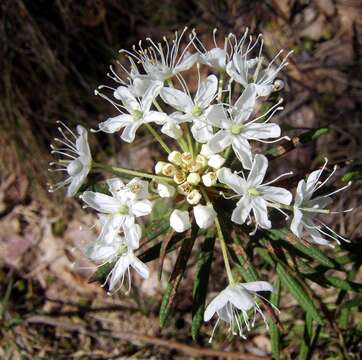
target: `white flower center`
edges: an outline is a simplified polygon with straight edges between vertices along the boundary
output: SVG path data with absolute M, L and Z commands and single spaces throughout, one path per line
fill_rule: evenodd
M 248 189 L 248 194 L 253 197 L 255 197 L 260 196 L 260 192 L 254 187 L 252 187 Z
M 192 115 L 195 117 L 199 117 L 202 113 L 203 112 L 201 107 L 199 105 L 195 105 L 193 109 L 192 110 Z
M 242 131 L 244 127 L 243 125 L 239 124 L 233 124 L 230 129 L 230 132 L 234 135 L 239 135 Z
M 134 120 L 140 120 L 143 116 L 143 112 L 139 110 L 134 110 L 132 113 L 132 118 L 133 116 Z
M 118 214 L 124 215 L 128 215 L 129 213 L 129 208 L 128 206 L 124 204 L 125 205 L 121 205 L 118 211 L 120 213 Z

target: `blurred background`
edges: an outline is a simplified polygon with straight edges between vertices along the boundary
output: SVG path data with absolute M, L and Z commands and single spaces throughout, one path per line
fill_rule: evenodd
M 110 105 L 93 94 L 98 85 L 112 83 L 106 76 L 110 64 L 115 64 L 120 48 L 130 49 L 133 44 L 149 36 L 156 41 L 184 27 L 195 28 L 205 44 L 212 45 L 212 30 L 217 26 L 220 36 L 232 32 L 238 35 L 248 26 L 253 34 L 263 33 L 267 54 L 270 58 L 281 48 L 294 50 L 288 68 L 283 71 L 285 108 L 276 120 L 281 124 L 302 128 L 329 126 L 331 131 L 306 147 L 295 150 L 275 163 L 275 172 L 292 169 L 301 175 L 314 169 L 325 156 L 341 167 L 340 176 L 347 171 L 360 171 L 362 164 L 361 79 L 362 3 L 357 0 L 269 0 L 265 1 L 143 0 L 136 1 L 108 0 L 1 0 L 0 8 L 0 359 L 121 359 L 125 358 L 154 359 L 222 358 L 221 350 L 230 351 L 229 358 L 255 359 L 270 358 L 271 345 L 266 331 L 259 327 L 244 341 L 223 337 L 211 346 L 207 343 L 210 329 L 206 329 L 198 344 L 191 340 L 190 331 L 193 261 L 190 265 L 175 304 L 175 314 L 168 327 L 160 331 L 158 323 L 158 311 L 165 279 L 158 281 L 156 264 L 155 276 L 143 283 L 137 283 L 129 298 L 121 294 L 110 298 L 98 284 L 88 284 L 89 270 L 80 268 L 89 266 L 75 248 L 81 243 L 95 238 L 95 231 L 88 229 L 96 222 L 92 213 L 83 210 L 76 199 L 64 199 L 64 191 L 53 194 L 47 193 L 47 183 L 55 180 L 46 172 L 50 161 L 49 146 L 57 131 L 56 121 L 63 120 L 69 127 L 79 123 L 90 129 L 114 112 Z M 98 160 L 150 170 L 159 152 L 146 133 L 131 145 L 121 145 L 118 136 L 90 135 L 91 148 Z M 354 212 L 330 219 L 336 231 L 351 238 L 362 240 L 362 194 L 361 181 L 356 181 L 337 203 L 339 208 L 355 208 Z M 285 333 L 284 359 L 296 359 L 296 334 Z M 346 344 L 349 353 L 357 354 L 362 350 L 360 342 L 355 339 Z M 316 346 L 315 359 L 326 359 L 325 341 Z M 217 274 L 222 265 L 221 259 L 213 263 L 213 273 Z M 320 288 L 318 294 L 323 298 L 336 295 Z M 211 285 L 211 291 L 221 289 L 222 278 Z M 174 260 L 171 255 L 166 261 L 166 273 Z M 280 310 L 287 312 L 289 304 L 287 298 Z M 354 281 L 362 281 L 362 275 L 360 271 Z

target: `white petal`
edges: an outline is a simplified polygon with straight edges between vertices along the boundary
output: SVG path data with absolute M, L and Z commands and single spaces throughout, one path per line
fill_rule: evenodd
M 117 255 L 118 246 L 119 245 L 115 243 L 113 244 L 99 244 L 95 243 L 97 244 L 93 244 L 86 249 L 86 256 L 91 260 L 97 262 L 104 262 L 110 260 L 115 256 Z
M 255 282 L 241 283 L 236 286 L 239 286 L 243 288 L 245 288 L 249 291 L 256 292 L 263 291 L 267 291 L 271 292 L 273 291 L 273 287 L 269 282 L 263 281 L 253 281 Z
M 129 254 L 125 255 L 122 255 L 116 263 L 112 271 L 112 274 L 109 283 L 109 291 L 111 292 L 115 287 L 121 278 L 122 278 L 130 264 L 130 259 L 128 255 Z
M 181 128 L 180 125 L 170 121 L 168 121 L 162 126 L 161 131 L 164 134 L 172 138 L 177 140 L 178 139 L 182 136 L 183 133 Z
M 98 126 L 101 131 L 108 133 L 113 133 L 118 131 L 122 128 L 133 122 L 133 119 L 131 115 L 126 114 L 122 114 L 108 119 L 106 121 L 99 124 Z
M 269 84 L 264 84 L 266 85 L 260 84 L 255 84 L 255 89 L 259 97 L 260 96 L 268 96 L 273 92 L 274 88 L 274 86 Z
M 232 136 L 232 147 L 235 154 L 242 164 L 243 168 L 246 169 L 250 169 L 252 166 L 252 154 L 250 145 L 248 141 L 241 135 L 235 135 L 237 136 Z
M 212 155 L 208 161 L 208 165 L 214 169 L 220 169 L 224 164 L 226 159 L 220 155 L 218 154 L 214 154 L 216 155 Z
M 270 186 L 262 186 L 258 187 L 258 191 L 260 190 L 262 193 L 263 198 L 268 201 L 279 203 L 286 205 L 290 204 L 292 200 L 292 195 L 289 191 L 285 189 L 280 187 Z
M 81 196 L 81 199 L 88 205 L 94 209 L 100 212 L 105 213 L 114 213 L 118 211 L 121 205 L 119 201 L 118 201 L 112 197 L 101 193 L 89 191 L 85 191 Z
M 88 134 L 86 130 L 83 126 L 79 125 L 77 127 L 77 131 L 79 135 L 76 140 L 76 147 L 79 153 L 85 156 L 86 158 L 91 159 L 91 154 L 88 142 Z
M 252 123 L 254 124 L 247 125 L 243 133 L 244 136 L 248 138 L 257 139 L 263 139 L 276 138 L 280 137 L 281 133 L 281 130 L 279 125 L 272 123 Z
M 129 86 L 130 91 L 136 96 L 138 97 L 142 97 L 146 92 L 148 88 L 151 84 L 153 82 L 151 79 L 139 76 L 135 78 L 134 79 L 132 85 Z
M 198 105 L 202 108 L 206 108 L 211 102 L 213 100 L 218 88 L 218 80 L 216 76 L 214 75 L 209 75 L 206 79 L 200 82 L 200 86 L 197 91 L 194 101 Z
M 300 180 L 298 183 L 296 191 L 295 198 L 294 202 L 297 207 L 301 206 L 304 200 L 305 195 L 306 191 L 306 184 L 304 180 Z
M 290 226 L 291 231 L 298 237 L 301 237 L 303 229 L 302 219 L 303 217 L 303 213 L 295 206 L 294 205 L 293 211 L 294 215 Z
M 147 114 L 146 112 L 143 118 L 143 122 L 148 123 L 154 122 L 155 123 L 159 125 L 162 125 L 169 121 L 171 121 L 170 120 L 169 116 L 165 113 L 156 111 L 149 111 Z
M 251 204 L 250 199 L 248 196 L 244 196 L 243 198 L 238 201 L 237 205 L 232 214 L 231 220 L 236 223 L 240 224 L 244 224 L 251 210 Z
M 177 232 L 183 232 L 191 228 L 191 225 L 188 211 L 184 211 L 176 209 L 172 212 L 172 213 L 170 217 L 170 226 Z
M 271 223 L 268 218 L 267 206 L 265 201 L 263 198 L 259 197 L 255 197 L 253 198 L 252 199 L 251 204 L 256 221 L 258 225 L 262 228 L 266 229 L 270 229 L 271 227 Z
M 251 170 L 248 176 L 248 183 L 254 186 L 260 185 L 262 182 L 265 176 L 268 166 L 268 161 L 267 159 L 264 155 L 258 154 L 256 155 L 255 155 Z
M 224 289 L 210 302 L 206 309 L 204 313 L 204 320 L 205 322 L 210 320 L 216 312 L 225 306 L 228 301 L 227 294 Z
M 140 105 L 138 101 L 134 95 L 132 94 L 128 88 L 124 86 L 121 86 L 117 88 L 117 89 L 114 93 L 115 98 L 121 101 L 126 109 L 131 113 L 135 110 L 141 110 Z
M 209 149 L 214 153 L 218 153 L 222 151 L 230 145 L 231 145 L 233 139 L 229 132 L 225 130 L 220 130 L 209 140 L 208 145 Z
M 311 173 L 310 173 L 307 179 L 305 189 L 304 200 L 308 200 L 311 198 L 314 191 L 316 187 L 320 177 L 322 173 L 322 169 L 314 171 Z
M 217 214 L 216 213 L 212 205 L 213 204 L 201 205 L 199 204 L 193 208 L 194 216 L 195 216 L 195 220 L 199 228 L 205 229 L 208 228 L 213 225 L 215 219 Z
M 155 99 L 159 94 L 163 86 L 163 82 L 161 81 L 151 81 L 141 101 L 141 110 L 144 112 L 148 112 L 152 104 Z
M 201 143 L 205 143 L 210 140 L 213 136 L 213 131 L 212 126 L 208 125 L 207 124 L 206 122 L 202 122 L 195 119 L 193 124 L 191 128 L 191 131 L 193 136 L 196 141 Z
M 176 65 L 173 71 L 173 74 L 177 74 L 179 72 L 185 71 L 191 68 L 199 59 L 199 54 L 197 53 L 191 55 L 188 53 L 186 53 L 182 60 L 179 62 L 177 66 Z
M 136 217 L 145 216 L 151 213 L 152 209 L 152 202 L 148 200 L 139 200 L 141 201 L 137 201 L 132 204 L 132 212 Z
M 132 258 L 130 265 L 135 269 L 142 278 L 147 279 L 149 276 L 149 269 L 143 262 L 133 255 Z
M 171 106 L 177 110 L 184 113 L 191 113 L 194 105 L 192 99 L 185 93 L 181 91 L 174 88 L 166 87 L 161 90 L 160 95 L 163 101 Z
M 121 179 L 117 178 L 110 178 L 112 179 L 107 179 L 106 181 L 108 188 L 112 195 L 112 196 L 116 198 L 120 191 L 124 188 L 125 184 L 124 183 Z
M 141 123 L 139 122 L 134 122 L 133 120 L 133 123 L 128 124 L 124 129 L 122 134 L 121 137 L 122 140 L 128 143 L 132 143 L 134 141 L 136 132 L 139 127 L 140 127 Z
M 255 301 L 252 295 L 251 295 L 244 289 L 238 286 L 231 286 L 227 288 L 228 294 L 228 299 L 230 303 L 234 305 L 237 309 L 247 311 L 255 306 Z
M 220 128 L 225 129 L 231 126 L 231 120 L 229 119 L 225 109 L 222 104 L 214 104 L 216 105 L 211 105 L 205 112 L 205 116 L 207 123 L 209 123 L 214 126 Z
M 224 184 L 229 186 L 233 191 L 240 195 L 243 195 L 245 191 L 245 180 L 236 174 L 231 171 L 231 169 L 227 168 L 221 168 L 218 172 L 218 178 L 220 182 Z
M 214 48 L 202 55 L 202 62 L 206 64 L 219 70 L 225 70 L 226 64 L 226 52 L 224 49 L 218 48 Z
M 137 224 L 133 224 L 133 225 L 129 227 L 125 226 L 124 229 L 125 240 L 129 248 L 133 249 L 134 250 L 138 248 L 142 233 L 141 226 Z
M 330 243 L 330 241 L 324 238 L 322 234 L 315 228 L 312 228 L 313 226 L 315 227 L 315 225 L 312 220 L 310 220 L 306 218 L 304 218 L 304 221 L 308 227 L 305 227 L 306 231 L 310 236 L 312 241 L 313 242 L 320 245 L 329 245 Z
M 246 122 L 254 110 L 256 101 L 256 93 L 254 84 L 249 84 L 245 89 L 242 94 L 239 98 L 234 105 L 232 109 L 232 116 L 236 122 L 241 123 Z
M 71 179 L 71 181 L 67 190 L 67 197 L 70 197 L 75 196 L 81 186 L 84 182 L 89 171 L 89 169 L 87 170 L 86 168 L 86 172 L 82 172 L 73 177 L 69 178 Z
M 304 206 L 310 208 L 323 209 L 332 204 L 333 202 L 333 200 L 329 197 L 320 196 L 310 200 L 304 202 Z

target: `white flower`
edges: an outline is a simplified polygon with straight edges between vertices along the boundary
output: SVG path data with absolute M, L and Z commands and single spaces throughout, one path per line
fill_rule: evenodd
M 243 224 L 249 216 L 252 210 L 255 218 L 256 226 L 253 235 L 259 226 L 265 229 L 271 228 L 271 223 L 268 218 L 267 206 L 278 208 L 278 204 L 290 205 L 292 198 L 292 194 L 285 189 L 269 185 L 281 177 L 290 173 L 284 174 L 272 181 L 262 184 L 268 165 L 268 159 L 263 155 L 257 154 L 254 159 L 251 170 L 247 179 L 241 177 L 227 168 L 223 168 L 219 170 L 218 177 L 220 182 L 229 186 L 229 188 L 241 196 L 232 214 L 231 220 L 236 223 Z
M 236 329 L 242 338 L 246 338 L 243 333 L 243 321 L 248 331 L 254 325 L 256 312 L 260 314 L 266 325 L 268 327 L 265 317 L 256 301 L 255 297 L 262 297 L 256 292 L 265 291 L 273 292 L 273 288 L 270 283 L 262 281 L 255 281 L 257 282 L 241 283 L 233 285 L 229 285 L 214 298 L 207 307 L 204 314 L 204 321 L 209 321 L 217 312 L 218 318 L 209 341 L 211 342 L 215 330 L 221 318 L 221 320 L 229 324 L 231 332 L 235 335 L 237 334 Z M 254 317 L 251 325 L 250 326 L 248 311 L 252 309 L 254 310 Z
M 115 105 L 118 109 L 123 108 L 129 113 L 127 114 L 123 113 L 115 117 L 110 118 L 99 124 L 99 130 L 108 133 L 113 133 L 118 131 L 124 127 L 121 137 L 123 141 L 130 143 L 134 141 L 136 132 L 139 127 L 144 124 L 154 122 L 157 124 L 163 124 L 169 119 L 166 113 L 150 110 L 154 100 L 158 95 L 163 85 L 163 83 L 159 81 L 154 81 L 149 87 L 141 100 L 141 101 L 132 94 L 128 88 L 124 86 L 120 86 L 116 91 L 114 95 L 116 98 L 122 102 L 123 106 Z M 103 95 L 97 92 L 97 93 L 104 97 Z
M 218 81 L 216 75 L 210 75 L 204 80 L 200 82 L 194 99 L 190 95 L 190 94 L 171 87 L 166 87 L 161 90 L 160 95 L 164 102 L 172 106 L 172 107 L 178 111 L 170 115 L 177 123 L 192 122 L 191 131 L 195 139 L 199 142 L 205 142 L 213 135 L 211 124 L 208 123 L 206 111 L 210 104 L 214 99 L 217 92 Z
M 184 211 L 176 209 L 172 212 L 172 213 L 170 217 L 170 226 L 177 232 L 183 232 L 191 228 L 191 225 L 188 211 Z
M 165 45 L 165 50 L 160 43 L 155 44 L 152 39 L 148 38 L 145 40 L 149 43 L 148 47 L 144 48 L 142 42 L 139 43 L 139 48 L 133 47 L 134 53 L 132 53 L 126 50 L 121 50 L 120 53 L 126 53 L 129 57 L 133 58 L 135 62 L 141 65 L 146 74 L 144 75 L 139 74 L 138 76 L 143 79 L 159 80 L 162 81 L 169 79 L 181 72 L 190 69 L 195 64 L 199 57 L 199 54 L 189 54 L 188 49 L 192 43 L 192 38 L 180 54 L 179 51 L 182 38 L 187 29 L 185 27 L 180 35 L 176 32 L 171 44 L 166 37 L 163 38 Z
M 112 196 L 100 193 L 88 191 L 84 192 L 81 196 L 81 199 L 89 206 L 101 213 L 108 215 L 107 221 L 104 223 L 102 231 L 114 233 L 114 230 L 122 227 L 124 232 L 127 244 L 132 248 L 137 248 L 139 243 L 140 233 L 140 226 L 134 223 L 135 217 L 145 216 L 151 213 L 152 208 L 152 204 L 149 200 L 142 198 L 135 198 L 131 192 L 120 179 L 111 179 L 107 181 Z M 146 195 L 145 191 L 141 192 Z
M 278 138 L 281 133 L 280 125 L 267 123 L 271 116 L 265 122 L 256 122 L 260 117 L 248 122 L 250 116 L 254 109 L 256 100 L 256 94 L 253 89 L 255 85 L 248 85 L 233 107 L 229 111 L 229 116 L 222 105 L 213 105 L 208 110 L 207 117 L 209 122 L 214 126 L 220 129 L 208 142 L 208 146 L 211 151 L 215 153 L 219 153 L 231 145 L 235 154 L 241 162 L 245 169 L 250 169 L 252 162 L 252 154 L 249 140 L 255 140 L 265 142 L 261 139 Z
M 160 197 L 165 198 L 172 197 L 174 196 L 176 191 L 175 187 L 171 186 L 171 185 L 159 183 L 157 186 L 157 192 Z
M 248 59 L 249 54 L 258 43 L 258 41 L 261 37 L 260 35 L 252 46 L 250 41 L 246 49 L 245 48 L 243 43 L 234 54 L 231 61 L 226 65 L 226 71 L 231 78 L 246 88 L 249 84 L 254 84 L 253 91 L 259 96 L 267 96 L 274 91 L 279 90 L 280 86 L 280 82 L 276 83 L 274 81 L 277 75 L 281 69 L 288 65 L 287 59 L 291 52 L 286 55 L 279 66 L 273 67 L 276 60 L 282 52 L 281 50 L 264 69 L 263 65 L 264 59 L 260 54 L 258 57 L 252 59 Z M 261 54 L 263 45 L 263 41 L 261 39 L 260 53 Z
M 92 166 L 92 158 L 88 142 L 88 134 L 84 127 L 80 125 L 77 126 L 77 135 L 66 126 L 67 125 L 62 124 L 69 134 L 66 134 L 61 127 L 58 128 L 65 140 L 57 138 L 54 139 L 65 147 L 57 148 L 52 145 L 52 154 L 58 154 L 66 157 L 66 159 L 58 160 L 60 161 L 50 163 L 50 166 L 59 166 L 59 169 L 49 169 L 49 171 L 59 172 L 65 172 L 68 176 L 65 180 L 60 182 L 49 188 L 50 193 L 51 192 L 55 191 L 64 186 L 68 185 L 67 196 L 70 197 L 75 195 L 85 180 Z
M 314 171 L 308 176 L 307 181 L 301 179 L 298 184 L 293 208 L 294 216 L 290 227 L 292 231 L 296 236 L 301 237 L 304 231 L 309 235 L 312 242 L 319 244 L 332 246 L 329 241 L 328 238 L 336 240 L 338 244 L 340 240 L 348 241 L 348 240 L 334 232 L 331 228 L 315 217 L 321 214 L 329 214 L 333 212 L 325 208 L 333 202 L 330 196 L 350 186 L 350 184 L 329 194 L 319 196 L 312 198 L 314 193 L 320 189 L 333 175 L 336 169 L 322 182 L 319 180 L 327 163 L 327 159 L 322 169 Z M 349 209 L 344 212 L 348 212 L 353 209 Z M 318 225 L 315 224 L 317 221 Z
M 194 207 L 193 210 L 196 222 L 199 227 L 200 228 L 204 229 L 208 228 L 213 225 L 215 219 L 217 214 L 213 207 L 211 203 L 206 204 L 208 205 L 202 205 L 200 204 Z

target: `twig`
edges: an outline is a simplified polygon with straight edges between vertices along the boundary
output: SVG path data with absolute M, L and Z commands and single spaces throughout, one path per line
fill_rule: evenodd
M 110 332 L 112 331 L 99 331 L 95 332 L 87 330 L 82 326 L 63 321 L 59 321 L 47 316 L 32 316 L 26 319 L 26 323 L 31 324 L 42 324 L 62 328 L 66 330 L 78 332 L 96 339 L 101 336 L 108 337 L 119 340 L 134 342 L 141 342 L 152 345 L 176 350 L 194 357 L 204 357 L 208 356 L 215 357 L 222 359 L 258 360 L 272 359 L 269 357 L 262 357 L 249 354 L 245 354 L 238 352 L 226 352 L 191 346 L 167 339 L 163 339 L 152 336 L 140 334 L 134 332 L 124 331 Z

